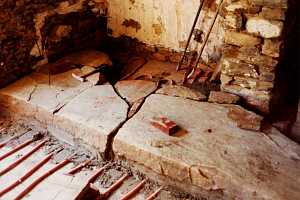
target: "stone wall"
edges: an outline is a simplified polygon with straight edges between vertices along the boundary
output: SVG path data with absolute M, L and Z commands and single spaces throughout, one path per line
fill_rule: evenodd
M 116 37 L 127 36 L 135 39 L 151 47 L 157 47 L 158 54 L 154 55 L 157 59 L 164 59 L 164 55 L 171 51 L 176 52 L 180 52 L 184 50 L 197 10 L 201 1 L 197 0 L 115 0 L 108 0 L 108 26 L 111 31 L 111 36 Z M 224 32 L 222 27 L 218 18 L 203 54 L 203 58 L 205 61 L 212 60 L 219 60 L 221 53 L 221 49 L 223 42 Z M 203 32 L 202 39 L 207 32 L 216 12 L 219 0 L 207 0 L 205 3 L 196 28 Z M 202 42 L 198 43 L 193 40 L 190 51 L 200 49 Z M 178 61 L 175 59 L 171 58 L 170 61 Z
M 105 15 L 106 9 L 106 0 L 1 0 L 0 5 L 0 87 L 16 79 L 25 74 L 30 72 L 38 60 L 45 59 L 49 57 L 56 57 L 63 52 L 67 53 L 75 49 L 87 46 L 87 41 L 91 41 L 95 44 L 95 38 L 97 33 L 97 27 L 101 28 L 100 16 Z
M 226 30 L 224 40 L 226 44 L 221 61 L 222 71 L 221 76 L 222 90 L 236 94 L 242 97 L 247 105 L 263 113 L 269 113 L 271 102 L 273 95 L 276 69 L 282 57 L 283 37 L 283 33 L 288 5 L 287 0 L 226 0 L 223 5 L 223 11 L 224 21 L 223 25 Z

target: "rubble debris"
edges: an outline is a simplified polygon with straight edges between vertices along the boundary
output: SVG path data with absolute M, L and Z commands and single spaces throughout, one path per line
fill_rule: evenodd
M 236 95 L 229 93 L 218 91 L 211 91 L 209 97 L 208 102 L 214 103 L 225 104 L 236 104 L 240 99 L 240 97 Z
M 162 116 L 160 117 L 154 117 L 151 122 L 152 126 L 156 127 L 156 128 L 169 135 L 172 135 L 176 133 L 179 129 L 178 125 L 173 121 L 167 118 L 167 117 Z
M 228 115 L 227 116 L 236 123 L 239 128 L 250 130 L 259 131 L 261 130 L 262 120 L 263 122 L 263 117 L 251 111 L 249 111 L 239 106 L 229 107 Z

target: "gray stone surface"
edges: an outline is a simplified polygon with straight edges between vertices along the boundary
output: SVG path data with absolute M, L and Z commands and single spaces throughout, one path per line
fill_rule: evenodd
M 295 145 L 296 151 L 292 148 L 287 148 L 283 151 L 282 145 L 294 146 L 290 140 L 279 135 L 280 147 L 277 141 L 270 136 L 260 132 L 254 132 L 240 129 L 227 117 L 228 107 L 208 103 L 192 101 L 185 99 L 154 94 L 149 97 L 139 112 L 121 128 L 114 141 L 114 150 L 118 155 L 134 161 L 159 173 L 179 181 L 198 186 L 203 189 L 211 192 L 220 190 L 231 199 L 235 198 L 240 199 L 297 199 L 300 194 L 299 186 L 300 182 L 299 155 L 299 147 Z M 152 118 L 162 114 L 173 120 L 183 129 L 188 132 L 180 136 L 173 137 L 163 134 L 149 123 Z
M 35 118 L 42 120 L 48 120 L 47 115 L 49 116 L 58 110 L 79 94 L 91 86 L 91 84 L 87 83 L 82 83 L 76 80 L 72 77 L 72 73 L 80 71 L 78 69 L 75 69 L 60 73 L 54 75 L 50 75 L 50 80 L 48 74 L 40 73 L 34 73 L 16 82 L 5 88 L 0 90 L 0 101 L 10 105 L 11 114 L 18 113 L 22 113 L 26 115 L 26 113 L 31 116 L 35 115 Z M 44 112 L 49 112 L 50 114 L 43 115 Z
M 160 94 L 167 95 L 169 96 L 180 97 L 193 100 L 199 101 L 203 101 L 207 99 L 207 97 L 200 92 L 197 91 L 183 86 L 173 85 L 165 85 L 155 93 Z
M 57 113 L 54 118 L 54 125 L 58 127 L 63 129 L 73 135 L 75 138 L 80 139 L 85 143 L 97 149 L 101 152 L 104 152 L 109 134 L 113 132 L 122 122 L 126 120 L 127 114 L 128 106 L 113 90 L 112 86 L 108 85 L 102 85 L 98 86 L 95 86 L 87 90 L 78 96 L 70 102 Z
M 236 95 L 224 92 L 218 91 L 211 91 L 209 97 L 208 101 L 210 102 L 224 104 L 236 104 L 240 99 L 240 97 Z
M 142 80 L 122 80 L 124 81 L 119 81 L 115 86 L 120 95 L 124 98 L 131 104 L 132 104 L 144 98 L 155 91 L 157 89 L 157 85 L 155 82 Z

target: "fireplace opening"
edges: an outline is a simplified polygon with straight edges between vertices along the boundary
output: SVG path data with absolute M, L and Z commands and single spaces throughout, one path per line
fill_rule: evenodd
M 0 187 L 0 199 L 31 199 L 47 196 L 49 188 L 55 190 L 48 198 L 53 199 L 253 199 L 295 199 L 299 198 L 300 155 L 299 54 L 299 3 L 295 0 L 127 0 L 1 0 L 0 9 L 0 160 L 5 168 L 0 170 L 0 180 L 19 180 Z

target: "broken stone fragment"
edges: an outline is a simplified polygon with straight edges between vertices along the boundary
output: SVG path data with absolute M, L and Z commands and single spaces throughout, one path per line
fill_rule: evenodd
M 170 135 L 172 135 L 176 133 L 179 129 L 178 125 L 173 121 L 164 116 L 159 116 L 161 117 L 154 117 L 151 121 L 150 123 L 156 128 L 160 130 L 164 133 Z
M 240 97 L 236 95 L 225 92 L 217 91 L 211 91 L 210 94 L 208 101 L 212 103 L 227 104 L 236 104 L 240 99 Z
M 273 8 L 263 7 L 262 10 L 259 15 L 264 18 L 266 19 L 279 20 L 284 20 L 285 18 L 285 14 L 286 10 L 284 9 L 277 8 Z
M 224 40 L 226 44 L 229 44 L 242 47 L 243 46 L 253 46 L 257 45 L 261 43 L 261 39 L 257 37 L 252 36 L 245 33 L 236 32 L 232 31 L 226 31 L 225 33 Z
M 269 56 L 277 58 L 280 56 L 280 52 L 282 41 L 276 40 L 266 39 L 265 38 L 264 43 L 262 47 L 262 53 Z
M 260 17 L 251 17 L 247 20 L 246 27 L 247 31 L 250 33 L 258 35 L 264 38 L 275 38 L 280 37 L 283 29 L 283 22 L 279 21 L 265 19 Z
M 228 117 L 236 123 L 239 128 L 245 129 L 249 130 L 260 131 L 263 118 L 263 117 L 253 112 L 247 110 L 239 106 L 236 106 L 229 108 L 228 115 Z
M 200 101 L 204 101 L 208 98 L 200 92 L 197 91 L 183 86 L 173 85 L 168 85 L 164 86 L 155 93 L 160 94 L 171 96 L 180 97 L 193 100 Z

